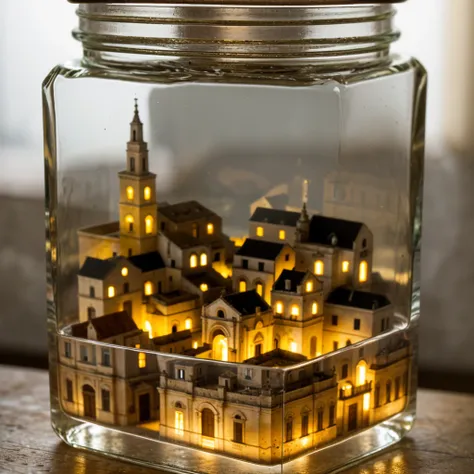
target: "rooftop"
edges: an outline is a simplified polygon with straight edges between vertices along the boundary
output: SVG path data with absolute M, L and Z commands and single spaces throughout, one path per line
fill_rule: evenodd
M 216 214 L 196 201 L 188 201 L 179 203 L 171 205 L 163 205 L 159 206 L 158 212 L 171 221 L 175 223 L 182 223 L 203 218 L 208 218 L 216 216 Z
M 382 308 L 391 304 L 386 296 L 369 292 L 361 291 L 343 287 L 339 287 L 330 293 L 327 299 L 326 303 L 357 308 L 367 310 L 376 310 Z
M 248 359 L 244 361 L 244 364 L 256 365 L 270 367 L 281 367 L 288 366 L 303 362 L 307 360 L 307 357 L 301 354 L 296 353 L 279 349 L 274 349 L 274 350 L 264 353 L 259 356 Z
M 93 326 L 97 334 L 97 339 L 100 341 L 123 334 L 139 330 L 132 318 L 127 311 L 121 311 L 94 318 L 89 321 L 82 322 L 71 326 L 71 335 L 75 337 L 87 339 L 87 330 L 90 323 Z
M 92 257 L 87 257 L 85 261 L 80 269 L 78 273 L 79 276 L 86 277 L 99 280 L 104 280 L 109 273 L 115 268 L 116 264 L 112 259 L 106 260 L 99 259 Z
M 153 338 L 153 343 L 158 346 L 166 345 L 172 343 L 180 341 L 187 339 L 191 337 L 191 331 L 189 330 L 184 330 L 179 332 L 171 333 L 166 335 Z
M 299 212 L 288 211 L 277 209 L 273 209 L 258 207 L 253 214 L 250 219 L 250 221 L 257 222 L 296 227 L 297 222 L 300 216 Z
M 79 229 L 79 233 L 84 233 L 97 235 L 102 236 L 118 236 L 120 228 L 119 221 L 113 222 L 91 226 Z
M 211 350 L 211 345 L 206 343 L 199 347 L 198 348 L 194 348 L 185 350 L 182 354 L 184 355 L 191 356 L 196 356 L 200 354 L 208 351 Z
M 353 244 L 357 237 L 363 225 L 362 223 L 318 215 L 314 215 L 311 219 L 310 223 L 309 242 L 328 246 L 332 246 L 352 250 L 353 248 Z
M 161 256 L 157 251 L 147 253 L 128 257 L 128 261 L 144 273 L 155 270 L 165 268 L 165 264 Z
M 181 290 L 176 290 L 171 292 L 165 293 L 157 293 L 151 296 L 153 297 L 151 298 L 161 303 L 166 305 L 170 305 L 179 303 L 187 301 L 197 300 L 200 296 Z
M 199 288 L 201 284 L 207 284 L 209 288 L 225 288 L 228 284 L 226 280 L 219 273 L 212 269 L 206 272 L 194 273 L 189 274 L 184 277 L 195 286 Z
M 304 272 L 293 270 L 288 270 L 284 269 L 282 272 L 276 282 L 274 283 L 273 290 L 278 291 L 297 292 L 297 288 L 301 285 L 307 274 L 313 275 L 309 272 Z M 286 281 L 290 281 L 290 287 L 288 290 L 286 286 Z M 317 288 L 314 289 L 316 292 Z
M 231 294 L 222 296 L 221 298 L 240 313 L 243 316 L 256 314 L 257 307 L 258 309 L 259 307 L 261 312 L 266 311 L 271 308 L 264 299 L 254 290 L 249 290 L 249 291 Z
M 242 256 L 247 257 L 258 258 L 264 260 L 275 260 L 282 250 L 285 244 L 283 244 L 247 238 L 242 246 L 237 250 L 236 254 Z

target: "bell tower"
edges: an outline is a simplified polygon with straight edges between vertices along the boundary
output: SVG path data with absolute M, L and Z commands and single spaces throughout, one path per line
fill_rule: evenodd
M 135 98 L 134 115 L 130 127 L 130 138 L 127 144 L 126 157 L 126 169 L 118 173 L 120 184 L 120 243 L 121 255 L 126 257 L 145 253 L 157 250 L 157 214 L 156 191 L 156 175 L 149 172 L 148 153 L 147 143 L 143 139 L 143 125 L 139 116 L 137 100 Z

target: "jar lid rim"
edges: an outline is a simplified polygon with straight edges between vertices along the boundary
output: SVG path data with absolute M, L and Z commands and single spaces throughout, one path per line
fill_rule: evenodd
M 114 0 L 110 3 L 103 0 L 68 0 L 69 3 L 78 4 L 104 3 L 127 4 L 131 5 L 136 4 L 160 4 L 164 5 L 169 4 L 199 4 L 203 5 L 207 4 L 214 5 L 219 4 L 228 6 L 229 5 L 271 6 L 275 5 L 284 6 L 326 6 L 363 5 L 392 4 L 405 2 L 407 0 L 181 0 L 177 1 L 173 0 Z

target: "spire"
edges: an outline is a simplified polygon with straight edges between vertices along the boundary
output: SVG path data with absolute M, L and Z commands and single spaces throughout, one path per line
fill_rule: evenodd
M 139 116 L 138 104 L 138 100 L 136 97 L 134 100 L 134 116 L 131 123 L 134 124 L 138 124 L 142 125 L 142 123 Z
M 296 242 L 306 242 L 309 237 L 310 220 L 309 217 L 306 206 L 306 202 L 303 202 L 301 213 L 296 225 Z
M 135 97 L 134 102 L 135 102 L 134 107 L 134 115 L 131 123 L 130 124 L 130 142 L 143 142 L 143 125 L 140 119 L 139 114 L 138 105 L 138 101 Z

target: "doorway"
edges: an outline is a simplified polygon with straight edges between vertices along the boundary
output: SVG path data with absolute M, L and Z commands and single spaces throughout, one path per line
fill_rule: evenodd
M 151 394 L 147 393 L 139 396 L 139 421 L 141 422 L 145 422 L 150 420 L 151 418 L 150 401 L 150 395 Z
M 348 431 L 353 431 L 357 429 L 357 407 L 358 409 L 357 403 L 349 406 L 348 417 Z
M 96 419 L 96 403 L 95 390 L 89 385 L 84 385 L 82 390 L 84 410 L 84 416 L 86 417 Z
M 202 435 L 208 437 L 214 438 L 214 415 L 213 413 L 210 409 L 206 408 L 202 410 Z

